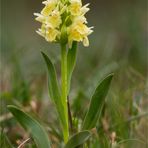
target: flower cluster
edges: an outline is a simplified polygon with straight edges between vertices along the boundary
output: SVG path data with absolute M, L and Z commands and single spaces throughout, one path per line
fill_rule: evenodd
M 81 0 L 47 0 L 42 3 L 46 6 L 42 9 L 41 13 L 34 13 L 34 14 L 36 17 L 37 15 L 36 20 L 42 23 L 41 28 L 36 32 L 40 35 L 44 37 L 47 41 L 52 42 L 62 42 L 63 38 L 66 43 L 68 43 L 70 47 L 72 43 L 74 41 L 80 42 L 81 41 L 82 41 L 84 46 L 88 46 L 89 45 L 88 34 L 89 36 L 92 32 L 92 27 L 87 27 L 87 21 L 85 17 L 85 15 L 89 10 L 88 6 L 89 4 L 82 6 L 82 4 Z

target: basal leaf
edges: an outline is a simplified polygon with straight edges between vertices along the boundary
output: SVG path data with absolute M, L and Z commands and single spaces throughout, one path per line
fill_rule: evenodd
M 77 133 L 69 139 L 69 140 L 65 146 L 65 148 L 75 148 L 80 145 L 84 143 L 90 138 L 91 134 L 89 131 L 84 131 Z
M 83 125 L 83 129 L 90 129 L 95 127 L 98 120 L 101 114 L 103 106 L 105 102 L 105 98 L 108 92 L 109 88 L 113 75 L 114 74 L 111 74 L 107 76 L 98 86 L 95 91 L 95 92 L 92 97 L 90 104 L 90 106 L 84 120 Z
M 59 115 L 60 120 L 62 124 L 62 128 L 64 129 L 66 125 L 64 110 L 63 104 L 62 101 L 60 92 L 57 79 L 55 68 L 51 61 L 47 55 L 45 53 L 41 52 L 45 61 L 46 65 L 47 65 L 48 73 L 48 81 L 49 93 L 53 101 L 54 102 Z
M 51 99 L 53 99 L 55 103 L 57 102 L 60 97 L 60 93 L 58 85 L 57 78 L 54 66 L 50 59 L 49 58 L 45 53 L 41 52 L 47 66 L 48 72 L 48 82 L 49 92 Z
M 22 111 L 18 108 L 17 107 L 12 105 L 8 105 L 8 108 L 13 115 L 16 119 L 21 125 L 21 126 L 29 132 L 34 140 L 36 144 L 39 148 L 50 148 L 50 143 L 48 137 L 48 135 L 42 126 L 34 119 L 24 112 Z
M 73 42 L 72 46 L 73 47 L 68 50 L 67 61 L 67 69 L 68 77 L 67 75 L 68 83 L 68 93 L 70 88 L 70 83 L 72 75 L 75 65 L 76 61 L 77 47 L 77 42 Z

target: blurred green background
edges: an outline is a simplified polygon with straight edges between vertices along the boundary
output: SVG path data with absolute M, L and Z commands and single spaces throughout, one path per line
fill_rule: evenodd
M 83 108 L 82 104 L 88 100 L 92 93 L 98 81 L 110 72 L 114 72 L 115 76 L 112 84 L 110 93 L 108 97 L 108 112 L 114 114 L 111 120 L 111 124 L 115 123 L 120 119 L 126 119 L 134 115 L 148 111 L 147 107 L 148 103 L 148 56 L 148 6 L 147 0 L 83 0 L 83 3 L 90 3 L 90 12 L 86 15 L 90 26 L 94 26 L 94 33 L 89 37 L 90 41 L 90 47 L 84 48 L 80 43 L 78 51 L 78 58 L 76 67 L 72 81 L 72 85 L 71 98 L 75 98 L 78 102 L 71 100 L 71 102 L 74 102 L 73 109 L 75 111 Z M 7 112 L 6 105 L 19 102 L 26 104 L 32 100 L 45 100 L 44 106 L 46 103 L 47 94 L 46 79 L 46 67 L 39 51 L 43 51 L 47 53 L 55 63 L 57 68 L 58 73 L 60 73 L 59 65 L 60 61 L 60 50 L 59 46 L 55 44 L 51 44 L 47 42 L 35 32 L 40 26 L 40 24 L 34 20 L 33 12 L 40 12 L 43 6 L 40 0 L 1 0 L 1 57 L 0 76 L 1 85 L 0 89 L 1 95 L 1 100 L 2 114 Z M 142 129 L 140 135 L 135 132 L 134 136 L 138 135 L 139 138 L 146 140 L 145 136 L 141 138 Z M 122 136 L 124 138 L 129 137 L 125 134 L 123 136 L 123 132 L 117 130 Z M 86 98 L 81 102 L 76 99 Z M 45 113 L 45 108 L 42 114 Z M 145 126 L 139 124 L 145 128 Z M 130 130 L 126 128 L 128 132 Z

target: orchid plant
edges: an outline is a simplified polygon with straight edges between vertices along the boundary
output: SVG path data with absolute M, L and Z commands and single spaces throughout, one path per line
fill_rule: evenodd
M 61 128 L 65 148 L 72 148 L 77 147 L 84 144 L 88 140 L 89 140 L 92 134 L 91 129 L 96 127 L 97 122 L 100 116 L 105 100 L 106 95 L 109 89 L 110 84 L 113 74 L 109 74 L 105 79 L 100 82 L 91 98 L 90 105 L 83 122 L 80 126 L 80 130 L 76 133 L 70 132 L 73 125 L 73 119 L 70 107 L 68 98 L 70 90 L 71 80 L 72 74 L 75 67 L 77 51 L 77 46 L 78 42 L 83 42 L 83 46 L 89 46 L 89 41 L 88 37 L 93 31 L 93 27 L 87 27 L 87 20 L 85 14 L 89 11 L 88 4 L 83 6 L 81 0 L 47 0 L 43 2 L 44 7 L 40 13 L 34 13 L 37 21 L 41 23 L 41 27 L 36 32 L 44 38 L 48 42 L 54 42 L 59 44 L 61 48 L 61 83 L 59 83 L 54 65 L 47 55 L 42 52 L 43 57 L 47 66 L 48 72 L 48 83 L 50 98 L 54 102 L 56 109 L 58 113 L 58 117 Z M 45 130 L 40 124 L 40 123 L 24 112 L 17 107 L 10 105 L 8 107 L 11 112 L 18 121 L 25 129 L 29 131 L 36 144 L 40 148 L 47 148 L 52 147 L 51 142 L 48 137 L 48 134 Z

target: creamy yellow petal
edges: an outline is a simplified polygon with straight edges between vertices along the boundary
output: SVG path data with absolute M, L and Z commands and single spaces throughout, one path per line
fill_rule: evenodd
M 41 12 L 41 14 L 45 16 L 49 16 L 56 6 L 56 3 L 52 2 L 54 3 L 50 2 L 52 3 L 49 3 L 45 6 Z
M 90 9 L 88 8 L 89 4 L 89 3 L 85 5 L 81 8 L 80 12 L 81 10 L 81 15 L 85 15 Z
M 86 48 L 87 47 L 89 46 L 89 42 L 88 37 L 85 37 L 83 40 L 83 44 Z

